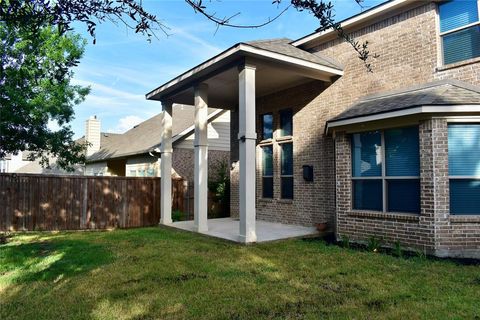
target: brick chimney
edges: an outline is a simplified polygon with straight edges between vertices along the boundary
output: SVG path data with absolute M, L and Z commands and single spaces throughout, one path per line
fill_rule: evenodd
M 101 149 L 100 148 L 101 130 L 101 125 L 100 120 L 98 120 L 96 116 L 92 116 L 87 120 L 86 121 L 86 126 L 85 137 L 86 141 L 90 143 L 91 145 L 87 147 L 86 157 L 87 156 L 89 156 Z

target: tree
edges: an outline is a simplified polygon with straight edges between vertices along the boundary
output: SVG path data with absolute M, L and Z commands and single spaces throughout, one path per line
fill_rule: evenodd
M 84 147 L 74 143 L 72 139 L 73 133 L 68 125 L 73 116 L 73 105 L 82 101 L 89 89 L 70 85 L 72 75 L 71 68 L 76 65 L 83 52 L 84 43 L 76 36 L 70 34 L 74 22 L 84 23 L 95 44 L 96 24 L 108 21 L 115 23 L 119 22 L 150 39 L 156 36 L 155 31 L 159 30 L 168 36 L 168 28 L 155 16 L 144 9 L 140 0 L 0 0 L 0 16 L 1 54 L 0 84 L 2 88 L 0 95 L 0 157 L 23 150 L 32 150 L 31 158 L 40 157 L 48 164 L 48 154 L 58 157 L 58 165 L 67 168 L 72 164 L 84 161 L 82 151 Z M 307 11 L 319 20 L 319 30 L 332 28 L 337 31 L 340 37 L 351 44 L 368 71 L 372 71 L 369 59 L 368 43 L 359 43 L 344 31 L 340 25 L 334 21 L 333 4 L 320 0 L 272 0 L 272 5 L 289 4 L 275 17 L 254 25 L 239 25 L 232 22 L 238 13 L 222 18 L 209 11 L 203 0 L 184 0 L 194 10 L 220 26 L 239 28 L 257 28 L 273 22 L 290 8 Z M 47 125 L 50 119 L 58 122 L 61 128 L 55 132 L 48 129 Z M 360 5 L 364 0 L 352 0 Z
M 37 33 L 32 33 L 28 29 L 14 26 L 1 22 L 0 27 L 0 34 L 2 41 L 0 47 L 1 62 L 0 73 L 0 84 L 2 89 L 0 93 L 0 158 L 7 154 L 25 150 L 31 151 L 30 159 L 40 158 L 42 163 L 47 166 L 49 155 L 58 158 L 58 165 L 68 169 L 71 165 L 84 162 L 84 145 L 76 144 L 73 140 L 73 132 L 68 124 L 73 118 L 73 106 L 81 102 L 88 93 L 90 88 L 84 88 L 70 83 L 73 74 L 70 69 L 77 64 L 84 51 L 85 41 L 80 36 L 67 33 L 62 35 L 52 27 L 39 28 Z M 57 122 L 60 127 L 57 131 L 49 129 L 48 124 L 52 121 Z

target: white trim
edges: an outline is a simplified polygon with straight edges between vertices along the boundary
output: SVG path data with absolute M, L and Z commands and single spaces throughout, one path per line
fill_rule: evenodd
M 172 144 L 190 135 L 194 131 L 195 127 L 195 125 L 191 125 L 191 126 L 187 128 L 181 132 L 175 135 L 172 140 Z M 208 115 L 207 122 L 209 123 L 222 114 L 228 111 L 226 110 L 220 109 L 215 111 Z
M 348 125 L 379 120 L 405 116 L 417 114 L 434 113 L 443 113 L 466 112 L 480 112 L 480 105 L 460 105 L 438 106 L 430 106 L 426 105 L 428 106 L 423 106 L 412 108 L 388 112 L 372 115 L 358 117 L 349 119 L 333 121 L 328 123 L 326 128 L 327 132 L 331 128 Z
M 467 29 L 475 26 L 480 25 L 480 20 L 477 21 L 454 29 L 453 29 L 443 32 L 440 33 L 441 38 L 442 37 L 446 35 L 460 31 L 464 29 Z
M 168 82 L 154 90 L 146 94 L 146 99 L 149 100 L 154 96 L 182 82 L 204 70 L 238 53 L 245 53 L 265 58 L 273 59 L 279 61 L 318 71 L 340 76 L 344 75 L 342 70 L 341 70 L 326 66 L 316 63 L 278 53 L 254 47 L 247 44 L 240 43 L 215 57 L 182 74 L 174 79 Z
M 334 75 L 343 76 L 343 71 L 341 70 L 319 64 L 298 58 L 289 56 L 282 54 L 250 46 L 251 45 L 240 44 L 240 50 L 251 54 L 273 59 L 288 63 L 297 65 L 314 70 L 326 72 Z
M 374 18 L 380 15 L 382 15 L 387 11 L 393 10 L 410 2 L 414 2 L 411 0 L 394 0 L 378 7 L 361 14 L 355 16 L 342 22 L 340 27 L 344 28 L 352 26 L 359 23 L 363 22 L 368 19 Z M 291 43 L 294 46 L 300 46 L 305 44 L 311 41 L 316 40 L 332 33 L 336 31 L 332 28 L 326 30 L 314 33 L 305 37 L 299 39 Z

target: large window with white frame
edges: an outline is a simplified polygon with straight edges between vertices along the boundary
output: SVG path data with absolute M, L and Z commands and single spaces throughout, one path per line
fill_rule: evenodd
M 418 125 L 413 127 L 397 128 L 358 133 L 353 134 L 351 139 L 352 153 L 352 183 L 353 195 L 352 208 L 358 210 L 368 210 L 386 212 L 420 213 L 419 140 Z
M 449 178 L 450 200 L 450 214 L 455 215 L 480 215 L 480 123 L 453 123 L 448 125 L 448 144 Z
M 480 0 L 449 0 L 439 4 L 440 32 L 441 42 L 443 54 L 443 63 L 446 64 L 454 63 L 473 58 L 480 57 Z

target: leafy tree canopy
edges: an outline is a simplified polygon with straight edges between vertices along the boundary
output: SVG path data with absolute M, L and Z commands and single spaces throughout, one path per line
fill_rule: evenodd
M 84 51 L 85 42 L 77 35 L 73 35 L 71 24 L 75 22 L 83 23 L 95 42 L 95 33 L 97 24 L 106 21 L 123 24 L 150 39 L 158 29 L 168 35 L 168 28 L 156 16 L 144 10 L 141 0 L 0 0 L 0 57 L 1 61 L 0 78 L 0 158 L 7 154 L 25 150 L 33 151 L 31 159 L 41 157 L 43 163 L 48 165 L 48 155 L 57 157 L 60 166 L 68 169 L 72 164 L 81 163 L 85 160 L 83 152 L 85 146 L 74 144 L 72 130 L 68 124 L 73 118 L 73 106 L 83 101 L 90 89 L 70 84 L 73 74 L 71 70 L 78 62 Z M 291 7 L 301 11 L 305 10 L 319 20 L 319 29 L 331 28 L 337 31 L 340 37 L 351 44 L 368 71 L 372 71 L 369 59 L 368 43 L 359 43 L 349 36 L 333 18 L 331 3 L 321 0 L 273 0 L 272 5 L 288 4 L 276 17 L 254 25 L 239 25 L 231 22 L 238 12 L 228 17 L 220 17 L 209 11 L 208 2 L 201 0 L 185 0 L 186 4 L 198 13 L 220 26 L 243 28 L 255 28 L 263 26 L 275 20 Z M 61 128 L 54 132 L 47 127 L 49 121 L 57 122 Z M 351 0 L 360 4 L 364 0 Z
M 73 142 L 73 132 L 68 124 L 74 118 L 73 106 L 81 102 L 88 93 L 90 89 L 71 84 L 72 73 L 71 68 L 77 64 L 84 51 L 85 41 L 80 36 L 69 33 L 62 35 L 52 27 L 44 27 L 33 33 L 26 29 L 0 22 L 0 36 L 1 40 L 0 51 L 1 66 L 0 71 L 0 120 L 0 157 L 23 150 L 29 150 L 31 159 L 40 158 L 43 164 L 48 165 L 48 155 L 58 158 L 58 164 L 65 168 L 84 161 L 84 146 Z M 52 121 L 57 123 L 60 129 L 55 131 L 50 129 L 47 125 Z

